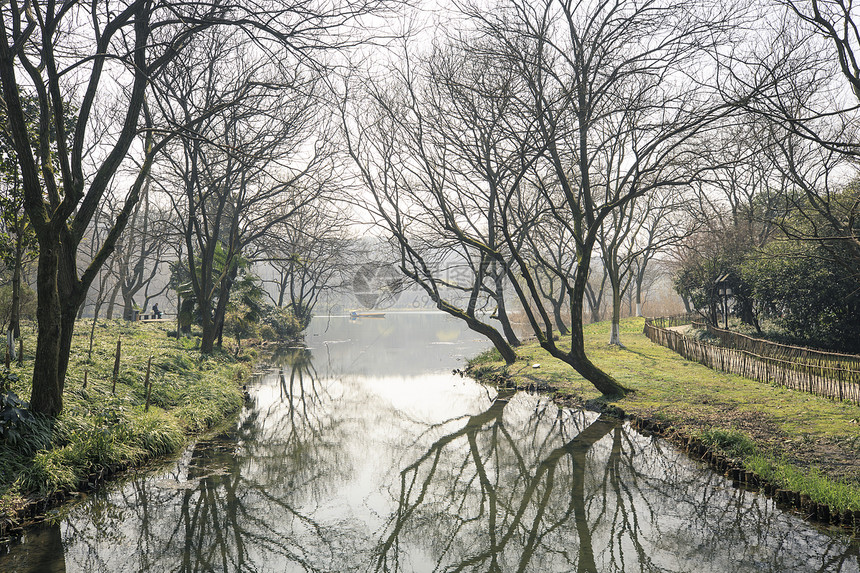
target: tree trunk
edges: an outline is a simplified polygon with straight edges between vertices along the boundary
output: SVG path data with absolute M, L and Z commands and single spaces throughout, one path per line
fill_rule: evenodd
M 279 289 L 278 296 L 277 307 L 282 308 L 284 305 L 285 296 L 288 283 L 286 277 L 282 277 L 281 281 L 279 283 Z
M 122 287 L 122 282 L 120 281 L 117 285 L 119 288 L 121 294 L 123 310 L 123 318 L 130 319 L 134 314 L 134 307 L 135 305 L 133 296 L 127 294 L 127 289 Z M 114 297 L 116 296 L 114 293 Z
M 574 320 L 572 322 L 579 323 L 578 333 L 575 323 L 571 329 L 571 349 L 566 362 L 603 394 L 609 396 L 623 396 L 628 390 L 622 386 L 611 376 L 594 365 L 587 356 L 584 349 L 584 338 L 581 321 Z
M 511 347 L 517 347 L 522 344 L 512 326 L 510 320 L 503 302 L 502 302 L 497 311 L 498 316 L 506 339 Z
M 585 293 L 589 305 L 590 319 L 592 323 L 600 322 L 601 318 L 601 314 L 600 309 L 602 301 L 604 289 L 604 284 L 602 281 L 599 291 L 595 292 L 591 285 L 586 286 L 587 291 Z
M 587 380 L 593 384 L 598 391 L 605 395 L 614 396 L 623 396 L 628 390 L 620 384 L 611 376 L 597 367 L 588 359 L 584 347 L 584 334 L 582 317 L 583 313 L 583 304 L 589 269 L 589 258 L 591 254 L 591 245 L 586 244 L 583 250 L 581 266 L 578 270 L 571 295 L 571 331 L 570 335 L 571 347 L 566 357 L 556 356 L 559 352 L 550 352 L 555 356 L 561 358 L 572 367 Z M 547 342 L 542 341 L 542 345 Z
M 64 304 L 61 313 L 61 325 L 60 350 L 58 365 L 58 371 L 60 378 L 60 393 L 64 388 L 64 383 L 67 373 L 75 324 L 77 319 L 77 310 L 80 305 L 72 303 Z
M 121 284 L 118 281 L 114 286 L 112 290 L 107 309 L 106 314 L 106 319 L 112 319 L 115 306 L 116 298 L 120 289 Z M 133 312 L 128 312 L 124 310 L 123 319 L 127 320 L 131 320 L 133 317 Z
M 470 329 L 488 338 L 499 352 L 507 365 L 513 365 L 517 357 L 515 351 L 498 330 L 472 317 L 462 314 L 453 314 L 462 318 Z M 438 308 L 445 310 L 441 304 Z
M 201 344 L 200 348 L 201 354 L 209 354 L 213 353 L 215 340 L 217 336 L 217 330 L 213 321 L 209 320 L 204 320 L 202 326 Z
M 681 298 L 687 314 L 691 314 L 692 312 L 691 304 L 689 298 L 685 296 L 681 295 Z
M 20 220 L 16 222 L 16 235 L 15 256 L 12 280 L 11 282 L 12 290 L 11 305 L 7 339 L 9 356 L 11 360 L 16 359 L 16 344 L 17 340 L 20 336 L 20 305 L 21 298 L 20 294 L 21 272 L 23 257 L 23 244 L 21 224 Z
M 214 343 L 217 332 L 216 324 L 213 319 L 211 306 L 208 302 L 204 303 L 201 301 L 201 326 L 202 330 L 200 351 L 204 354 L 211 354 L 214 349 Z
M 233 284 L 238 273 L 238 268 L 233 268 L 222 280 L 217 304 L 215 310 L 213 321 L 215 325 L 215 336 L 217 340 L 217 346 L 222 348 L 223 336 L 223 331 L 226 313 Z
M 562 288 L 562 295 L 558 301 L 550 299 L 555 319 L 557 325 L 561 336 L 566 336 L 569 334 L 569 330 L 562 316 L 561 311 L 563 305 L 564 291 Z
M 437 308 L 455 317 L 465 321 L 468 327 L 472 330 L 488 338 L 499 352 L 507 365 L 511 365 L 515 362 L 517 357 L 515 351 L 500 332 L 493 327 L 485 323 L 440 299 L 435 300 Z M 433 298 L 433 291 L 427 290 L 428 294 Z
M 63 384 L 59 369 L 62 324 L 61 317 L 60 297 L 57 288 L 57 274 L 59 258 L 57 246 L 48 241 L 40 240 L 40 247 L 37 276 L 37 309 L 38 329 L 31 397 L 30 401 L 32 410 L 50 416 L 57 416 L 62 409 Z
M 620 317 L 622 301 L 621 291 L 619 281 L 612 279 L 610 280 L 612 295 L 612 310 L 610 334 L 609 344 L 615 346 L 624 347 L 621 341 L 620 334 Z
M 622 396 L 629 390 L 617 382 L 613 377 L 596 367 L 587 357 L 584 348 L 583 309 L 589 270 L 588 261 L 594 245 L 594 238 L 591 234 L 582 249 L 573 287 L 570 293 L 570 350 L 566 352 L 558 347 L 548 332 L 541 330 L 537 321 L 527 306 L 530 298 L 513 278 L 512 285 L 523 304 L 541 346 L 551 355 L 569 365 L 593 385 L 601 393 L 608 396 Z M 522 279 L 527 283 L 532 299 L 538 299 L 538 289 L 531 274 L 521 270 Z M 521 259 L 517 261 L 521 269 L 528 268 Z M 544 314 L 542 305 L 540 312 Z M 535 305 L 541 305 L 539 300 Z
M 511 347 L 521 346 L 521 342 L 513 329 L 508 314 L 507 316 L 504 294 L 504 274 L 498 272 L 495 277 L 496 289 L 495 298 L 497 306 L 497 315 L 502 327 L 506 340 Z
M 10 362 L 17 359 L 16 353 L 15 342 L 15 338 L 11 328 L 7 330 L 6 337 L 6 351 L 8 355 Z
M 711 297 L 709 301 L 709 316 L 711 325 L 715 327 L 719 327 L 719 302 L 715 292 Z

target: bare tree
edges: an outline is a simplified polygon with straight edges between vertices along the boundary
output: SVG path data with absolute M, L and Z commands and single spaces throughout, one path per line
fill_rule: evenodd
M 528 87 L 530 123 L 538 130 L 540 158 L 535 164 L 531 188 L 518 187 L 500 201 L 501 229 L 518 230 L 545 213 L 554 216 L 554 224 L 564 228 L 576 245 L 577 265 L 566 286 L 570 294 L 571 333 L 569 350 L 555 343 L 552 310 L 545 307 L 534 271 L 535 263 L 509 243 L 516 264 L 511 266 L 513 282 L 538 341 L 551 355 L 568 363 L 606 395 L 625 391 L 612 377 L 595 366 L 585 354 L 582 321 L 584 295 L 599 233 L 606 219 L 638 198 L 666 187 L 686 185 L 695 175 L 680 168 L 686 141 L 728 111 L 716 103 L 710 103 L 696 72 L 701 71 L 701 57 L 714 40 L 720 37 L 724 16 L 712 13 L 704 17 L 693 3 L 659 5 L 624 3 L 585 4 L 548 0 L 540 3 L 505 2 L 489 10 L 477 7 L 467 10 L 476 26 L 496 43 L 496 52 Z M 507 235 L 512 243 L 517 234 Z
M 123 306 L 123 317 L 128 320 L 132 318 L 136 308 L 146 312 L 150 300 L 163 294 L 167 288 L 167 280 L 157 287 L 153 281 L 164 268 L 165 257 L 169 249 L 169 212 L 150 199 L 151 180 L 147 180 L 142 191 L 142 196 L 132 213 L 127 229 L 117 248 L 118 286 L 122 296 Z M 137 298 L 141 291 L 143 300 L 139 306 Z
M 397 79 L 390 85 L 374 84 L 362 107 L 342 106 L 342 118 L 348 150 L 359 172 L 360 182 L 371 197 L 364 205 L 387 235 L 393 238 L 400 257 L 399 266 L 404 275 L 424 290 L 437 308 L 465 321 L 469 328 L 489 338 L 507 363 L 513 363 L 516 355 L 507 338 L 489 322 L 489 311 L 499 309 L 499 269 L 506 269 L 506 257 L 499 239 L 494 198 L 499 191 L 491 185 L 485 189 L 485 179 L 471 180 L 463 175 L 462 147 L 451 144 L 452 124 L 459 124 L 460 129 L 473 129 L 475 125 L 463 125 L 457 116 L 444 113 L 438 105 L 451 100 L 434 100 L 433 82 L 421 82 L 409 66 L 390 75 Z M 504 98 L 498 98 L 494 105 L 504 106 Z M 480 138 L 480 126 L 472 133 Z M 492 115 L 500 113 L 490 105 Z M 492 83 L 500 78 L 486 78 Z
M 237 275 L 240 259 L 251 260 L 248 248 L 326 190 L 332 173 L 331 149 L 326 140 L 326 129 L 320 114 L 320 83 L 317 74 L 297 68 L 287 77 L 287 66 L 272 67 L 267 61 L 254 59 L 254 43 L 214 33 L 201 37 L 191 56 L 169 69 L 161 86 L 166 102 L 160 110 L 170 124 L 190 126 L 164 154 L 165 174 L 160 185 L 173 204 L 184 247 L 184 267 L 200 314 L 202 330 L 201 352 L 210 353 L 220 335 L 231 289 Z M 226 89 L 229 102 L 218 102 Z M 205 120 L 196 123 L 193 118 L 205 115 Z M 220 111 L 205 111 L 228 104 Z
M 620 335 L 621 301 L 632 287 L 636 290 L 636 314 L 640 317 L 642 289 L 650 263 L 661 251 L 680 242 L 695 229 L 688 223 L 684 207 L 683 188 L 667 187 L 631 202 L 624 208 L 615 210 L 606 220 L 599 233 L 599 242 L 602 258 L 611 290 L 612 313 L 609 344 L 623 346 Z
M 286 52 L 306 60 L 334 46 L 357 43 L 343 34 L 354 32 L 357 18 L 384 5 L 383 0 L 369 2 L 285 3 L 263 0 L 241 3 L 129 0 L 119 3 L 56 3 L 6 2 L 0 9 L 4 23 L 0 43 L 0 82 L 23 184 L 26 210 L 38 238 L 38 336 L 31 403 L 34 410 L 54 416 L 61 411 L 63 390 L 75 317 L 89 287 L 112 252 L 130 216 L 155 155 L 176 131 L 148 131 L 142 148 L 133 148 L 141 130 L 144 101 L 152 81 L 191 44 L 190 39 L 203 30 L 224 25 L 256 39 L 260 55 L 281 59 Z M 81 273 L 76 266 L 76 250 L 120 167 L 135 152 L 143 156 L 141 169 L 128 186 L 129 192 L 98 254 Z M 32 141 L 20 95 L 23 88 L 32 89 L 38 102 L 37 139 Z M 97 140 L 97 153 L 83 153 L 92 140 L 94 122 L 111 108 L 120 120 Z
M 477 320 L 473 312 L 493 263 L 504 269 L 541 345 L 552 355 L 566 362 L 607 395 L 625 391 L 611 376 L 594 366 L 585 354 L 582 324 L 583 299 L 600 229 L 612 214 L 631 207 L 634 200 L 665 188 L 687 185 L 696 174 L 681 168 L 686 141 L 728 110 L 721 102 L 710 102 L 694 73 L 705 48 L 720 36 L 719 23 L 701 15 L 692 4 L 665 6 L 622 4 L 583 5 L 549 0 L 537 5 L 516 0 L 492 6 L 464 6 L 465 27 L 476 32 L 448 38 L 448 47 L 435 49 L 425 64 L 395 71 L 399 86 L 377 86 L 373 94 L 382 113 L 359 124 L 350 134 L 350 148 L 375 199 L 373 210 L 402 247 L 402 270 L 426 289 L 438 306 L 467 321 L 471 327 L 490 336 L 508 361 L 514 357 L 496 342 L 499 333 Z M 443 298 L 440 287 L 455 287 L 432 273 L 441 263 L 456 256 L 472 272 L 462 289 L 471 293 L 465 312 Z M 569 302 L 570 348 L 555 343 L 556 318 L 544 291 L 546 271 L 559 279 Z M 544 245 L 535 245 L 541 227 L 571 244 L 575 259 L 565 258 L 560 269 Z M 364 146 L 372 125 L 378 146 L 371 155 Z
M 518 90 L 522 89 L 511 69 L 505 68 L 480 38 L 450 34 L 444 46 L 435 48 L 426 60 L 426 89 L 421 95 L 429 138 L 435 146 L 442 148 L 456 195 L 448 198 L 449 210 L 471 223 L 473 235 L 487 246 L 492 255 L 485 271 L 489 280 L 485 287 L 495 304 L 493 317 L 499 321 L 510 346 L 519 346 L 519 341 L 508 316 L 505 299 L 508 269 L 511 259 L 499 228 L 500 222 L 497 212 L 498 198 L 521 181 L 529 164 L 527 150 L 534 142 L 529 138 L 530 128 L 521 121 L 523 116 L 518 109 Z M 521 234 L 515 246 L 522 249 L 526 236 Z
M 778 136 L 774 138 L 768 156 L 773 167 L 785 181 L 786 191 L 781 197 L 783 204 L 781 209 L 773 214 L 772 226 L 789 238 L 800 241 L 813 241 L 821 245 L 830 258 L 843 269 L 847 277 L 860 285 L 860 242 L 856 241 L 860 233 L 860 190 L 857 185 L 858 175 L 856 161 L 853 157 L 776 128 Z
M 856 11 L 851 2 L 836 0 L 811 0 L 807 2 L 780 0 L 774 7 L 784 9 L 782 26 L 774 31 L 766 52 L 752 47 L 745 56 L 732 59 L 732 79 L 725 86 L 730 98 L 744 92 L 747 96 L 740 99 L 743 109 L 755 114 L 772 125 L 777 142 L 784 142 L 783 147 L 813 145 L 854 162 L 860 155 L 860 141 L 857 137 L 857 125 L 860 118 L 860 74 L 858 64 L 860 41 Z M 831 177 L 829 189 L 820 194 L 817 187 L 800 184 L 797 175 L 790 176 L 801 196 L 807 220 L 812 213 L 819 223 L 808 228 L 803 238 L 835 247 L 852 270 L 860 267 L 860 197 L 850 192 L 848 181 L 858 175 L 856 169 L 842 171 L 841 185 L 848 193 L 833 194 L 836 172 Z M 785 172 L 792 169 L 789 163 L 793 152 L 782 149 L 778 163 Z M 806 144 L 789 141 L 789 136 L 805 140 Z
M 260 254 L 254 257 L 255 262 L 267 264 L 274 270 L 275 278 L 266 282 L 274 283 L 275 294 L 271 301 L 279 307 L 289 308 L 305 328 L 309 324 L 314 308 L 325 293 L 344 289 L 350 270 L 355 270 L 352 243 L 347 234 L 348 221 L 331 205 L 326 205 L 321 201 L 303 206 L 274 228 L 270 234 L 262 239 L 259 246 Z

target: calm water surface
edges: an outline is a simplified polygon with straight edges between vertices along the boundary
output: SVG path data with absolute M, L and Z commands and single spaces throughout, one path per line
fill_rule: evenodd
M 231 431 L 192 446 L 169 468 L 118 484 L 80 502 L 50 524 L 33 531 L 0 558 L 0 571 L 76 572 L 491 571 L 618 571 L 741 572 L 860 571 L 858 545 L 841 532 L 812 527 L 755 493 L 733 488 L 729 482 L 665 444 L 588 412 L 560 411 L 543 398 L 522 394 L 502 394 L 450 373 L 487 344 L 451 318 L 429 314 L 388 314 L 385 319 L 316 318 L 307 337 L 308 349 L 287 351 L 276 368 L 251 387 L 252 398 Z

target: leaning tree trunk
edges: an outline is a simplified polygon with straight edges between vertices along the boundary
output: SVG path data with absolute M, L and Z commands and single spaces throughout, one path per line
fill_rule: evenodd
M 513 364 L 516 360 L 517 356 L 515 351 L 500 332 L 492 326 L 485 323 L 479 320 L 473 315 L 448 303 L 439 297 L 433 289 L 424 286 L 425 290 L 436 305 L 438 309 L 464 321 L 470 329 L 488 338 L 496 349 L 500 354 L 507 365 Z
M 497 314 L 503 330 L 504 335 L 510 346 L 517 347 L 521 345 L 521 342 L 515 332 L 510 321 L 510 319 L 507 313 L 504 301 L 502 301 L 498 306 Z
M 593 384 L 598 391 L 605 395 L 623 395 L 629 390 L 621 385 L 610 375 L 594 365 L 587 357 L 584 346 L 583 304 L 589 269 L 589 260 L 591 253 L 591 245 L 585 245 L 581 259 L 581 267 L 577 273 L 570 299 L 571 320 L 570 335 L 571 347 L 565 361 L 570 365 L 587 380 Z
M 573 300 L 571 306 L 571 330 L 570 335 L 571 347 L 564 360 L 603 394 L 611 396 L 624 395 L 628 391 L 611 376 L 593 364 L 587 356 L 584 347 L 584 335 L 582 317 L 582 300 L 580 296 L 578 302 Z
M 519 257 L 517 263 L 521 270 L 518 276 L 511 276 L 513 287 L 521 301 L 540 345 L 552 356 L 566 363 L 593 385 L 601 393 L 608 396 L 623 396 L 628 390 L 611 376 L 594 365 L 588 358 L 585 351 L 583 320 L 583 308 L 589 270 L 589 260 L 594 244 L 594 234 L 590 233 L 578 256 L 579 262 L 576 272 L 573 287 L 569 294 L 570 300 L 570 349 L 566 351 L 558 346 L 548 328 L 542 329 L 540 323 L 549 324 L 551 320 L 542 301 L 538 299 L 539 289 L 533 276 L 528 271 L 524 261 Z M 536 316 L 528 305 L 531 300 L 538 309 L 541 316 Z M 524 289 L 518 279 L 525 281 L 529 295 Z
M 440 310 L 447 312 L 464 320 L 470 329 L 488 338 L 500 354 L 507 365 L 513 365 L 517 357 L 515 351 L 499 331 L 475 318 L 466 314 L 461 311 L 452 312 L 448 306 L 443 303 L 438 303 L 437 306 Z
M 508 343 L 512 347 L 519 347 L 521 343 L 510 323 L 510 319 L 507 313 L 504 294 L 504 274 L 500 273 L 496 273 L 495 280 L 496 286 L 495 297 L 497 308 L 497 315 L 502 327 L 503 332 Z

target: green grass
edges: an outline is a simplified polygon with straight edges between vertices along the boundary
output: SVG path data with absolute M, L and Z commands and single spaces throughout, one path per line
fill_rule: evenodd
M 712 428 L 702 432 L 699 437 L 703 444 L 716 450 L 721 451 L 734 458 L 743 458 L 752 456 L 757 454 L 757 448 L 755 442 L 748 436 L 734 429 L 728 429 Z
M 241 384 L 248 367 L 224 353 L 204 358 L 195 350 L 193 340 L 168 338 L 167 327 L 159 324 L 130 323 L 123 321 L 99 321 L 96 325 L 92 356 L 88 358 L 90 320 L 77 325 L 64 394 L 64 410 L 56 420 L 38 417 L 17 427 L 13 437 L 0 441 L 0 512 L 13 510 L 31 495 L 48 495 L 60 491 L 74 491 L 92 474 L 141 463 L 154 457 L 175 452 L 186 443 L 187 435 L 203 431 L 239 409 L 242 403 Z M 12 382 L 12 390 L 24 400 L 29 400 L 35 335 L 25 331 L 25 360 L 23 368 L 13 364 L 12 371 L 19 379 Z M 111 390 L 116 341 L 122 337 L 121 365 L 114 395 Z M 150 378 L 152 385 L 150 410 L 145 412 L 146 392 L 144 384 L 147 360 L 153 356 Z M 87 387 L 83 387 L 85 370 L 87 374 Z
M 767 455 L 756 454 L 744 459 L 745 467 L 770 482 L 778 485 L 782 488 L 807 494 L 813 502 L 827 504 L 833 510 L 840 511 L 860 509 L 860 490 L 855 484 L 849 483 L 842 479 L 833 479 L 823 475 L 818 467 L 800 468 L 793 464 Z
M 659 420 L 674 431 L 698 437 L 748 466 L 755 463 L 762 468 L 763 475 L 782 487 L 802 492 L 841 509 L 860 510 L 860 407 L 715 371 L 684 359 L 672 351 L 652 343 L 643 335 L 644 318 L 622 320 L 622 341 L 627 348 L 609 347 L 609 323 L 598 323 L 586 326 L 586 350 L 592 361 L 634 392 L 621 399 L 610 399 L 609 403 L 639 417 Z M 568 365 L 551 357 L 534 342 L 517 349 L 519 359 L 505 371 L 517 385 L 547 383 L 557 388 L 557 395 L 582 403 L 603 397 Z M 488 378 L 505 367 L 486 353 L 476 361 L 478 368 L 471 371 L 475 376 Z

